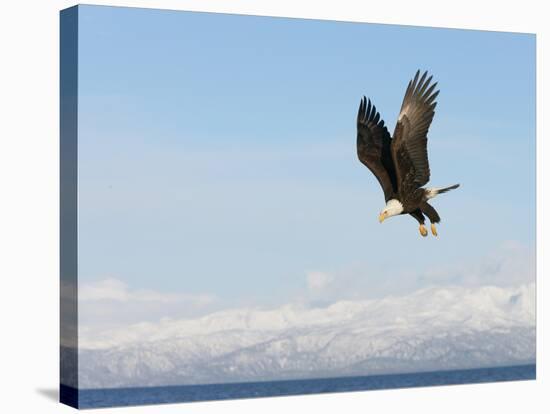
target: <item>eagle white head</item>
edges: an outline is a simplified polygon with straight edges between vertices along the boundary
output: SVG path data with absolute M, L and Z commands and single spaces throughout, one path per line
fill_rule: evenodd
M 388 200 L 385 207 L 380 213 L 379 218 L 379 222 L 382 223 L 386 218 L 401 214 L 403 211 L 403 206 L 401 202 L 399 200 L 395 199 L 392 199 Z

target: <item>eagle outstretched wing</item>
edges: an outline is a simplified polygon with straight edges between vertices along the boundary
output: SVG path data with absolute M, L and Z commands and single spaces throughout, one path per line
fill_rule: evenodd
M 370 99 L 363 97 L 360 104 L 357 119 L 357 152 L 359 160 L 376 176 L 383 190 L 386 202 L 392 198 L 397 190 L 397 183 L 394 164 L 392 158 L 390 149 L 392 140 L 388 131 L 374 105 L 372 105 Z
M 432 76 L 428 78 L 426 71 L 419 80 L 420 71 L 417 71 L 415 77 L 409 83 L 404 97 L 392 142 L 392 156 L 396 171 L 399 192 L 409 193 L 426 184 L 430 177 L 430 172 L 427 149 L 427 133 L 435 113 L 436 101 L 439 91 L 434 91 L 438 82 L 431 84 Z

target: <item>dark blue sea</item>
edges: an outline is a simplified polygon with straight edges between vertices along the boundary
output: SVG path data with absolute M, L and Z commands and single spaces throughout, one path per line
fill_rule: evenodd
M 536 379 L 536 364 L 516 366 L 461 370 L 382 375 L 347 377 L 320 379 L 294 380 L 217 384 L 174 386 L 82 390 L 78 392 L 78 408 L 92 408 L 173 403 L 263 397 L 358 391 L 458 384 L 527 380 Z

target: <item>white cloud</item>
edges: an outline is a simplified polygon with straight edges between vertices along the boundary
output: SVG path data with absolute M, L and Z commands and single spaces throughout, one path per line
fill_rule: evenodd
M 426 287 L 449 286 L 476 287 L 489 285 L 502 287 L 515 286 L 534 282 L 536 274 L 535 250 L 513 241 L 507 241 L 486 254 L 474 259 L 468 259 L 436 265 L 430 263 L 429 258 L 422 264 L 411 266 L 401 263 L 386 267 L 374 267 L 365 262 L 327 272 L 313 271 L 306 274 L 307 289 L 303 296 L 305 300 L 320 303 L 329 303 L 339 300 L 375 299 L 391 295 L 403 295 Z
M 324 289 L 334 281 L 334 277 L 330 274 L 318 271 L 311 271 L 306 274 L 307 284 L 309 290 L 315 292 L 320 291 Z
M 78 295 L 80 301 L 107 300 L 114 300 L 123 301 L 128 299 L 128 293 L 126 284 L 119 280 L 111 278 L 91 283 L 87 283 L 79 286 L 79 291 Z
M 83 283 L 78 286 L 78 311 L 80 326 L 106 326 L 114 328 L 134 323 L 160 320 L 164 318 L 177 318 L 193 316 L 213 311 L 218 302 L 215 295 L 163 292 L 147 289 L 132 289 L 122 280 L 114 278 L 108 278 L 91 282 Z
M 464 286 L 477 286 L 489 284 L 499 286 L 511 286 L 535 281 L 536 269 L 535 251 L 514 241 L 507 241 L 477 261 L 466 263 L 455 263 L 426 270 L 418 276 L 418 282 L 426 284 L 454 284 Z
M 206 305 L 211 303 L 215 300 L 213 296 L 204 294 L 198 295 L 190 295 L 174 293 L 166 293 L 143 289 L 135 290 L 130 290 L 126 283 L 118 279 L 112 278 L 109 278 L 86 284 L 79 286 L 79 301 L 101 301 L 103 300 L 121 302 L 128 302 L 132 301 L 141 302 L 154 302 L 171 303 L 183 301 L 191 302 L 200 305 Z

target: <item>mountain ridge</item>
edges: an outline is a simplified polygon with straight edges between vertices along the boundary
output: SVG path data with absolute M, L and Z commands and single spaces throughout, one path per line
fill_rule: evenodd
M 272 310 L 242 309 L 223 311 L 192 320 L 173 320 L 150 324 L 139 324 L 121 332 L 107 331 L 94 340 L 84 337 L 80 349 L 80 385 L 85 388 L 167 385 L 287 379 L 310 377 L 361 375 L 521 364 L 535 360 L 535 285 L 529 284 L 510 288 L 491 287 L 468 288 L 454 287 L 425 289 L 404 296 L 362 301 L 342 301 L 323 308 L 309 308 L 302 305 L 286 305 Z

